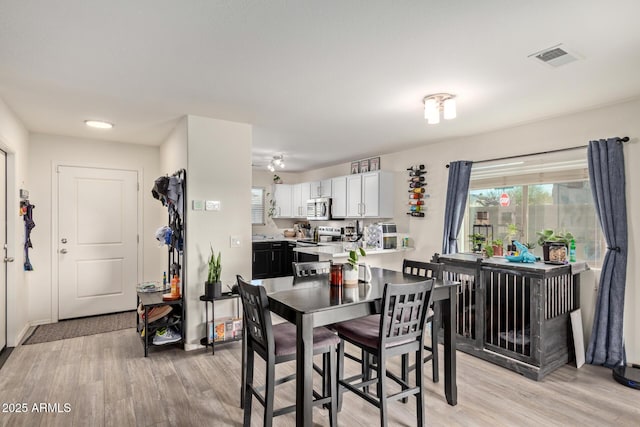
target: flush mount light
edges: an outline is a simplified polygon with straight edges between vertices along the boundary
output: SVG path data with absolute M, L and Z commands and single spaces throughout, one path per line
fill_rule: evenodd
M 284 155 L 276 155 L 278 156 L 273 156 L 273 157 L 269 164 L 267 165 L 267 169 L 273 172 L 275 171 L 276 167 L 283 169 L 285 168 L 284 157 Z
M 428 123 L 429 124 L 438 124 L 440 121 L 440 113 L 442 110 L 444 119 L 452 119 L 456 117 L 456 108 L 455 95 L 444 93 L 440 93 L 427 96 L 423 99 L 424 107 L 424 116 Z
M 85 120 L 84 122 L 87 126 L 100 129 L 110 129 L 114 127 L 115 126 L 111 123 L 105 121 L 95 120 Z

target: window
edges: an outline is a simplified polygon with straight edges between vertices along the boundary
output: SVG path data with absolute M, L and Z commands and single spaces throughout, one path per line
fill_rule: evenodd
M 577 259 L 585 260 L 593 267 L 600 267 L 606 246 L 595 210 L 588 175 L 586 153 L 586 149 L 517 158 L 473 165 L 470 184 L 469 199 L 465 224 L 467 235 L 482 234 L 486 240 L 503 240 L 504 247 L 510 243 L 510 239 L 535 245 L 534 254 L 542 257 L 542 250 L 539 246 L 537 232 L 546 229 L 552 229 L 556 232 L 571 232 L 575 237 Z M 464 248 L 470 251 L 470 238 L 465 238 Z
M 266 223 L 264 217 L 265 213 L 264 202 L 265 197 L 264 188 L 254 187 L 251 190 L 251 221 L 252 225 L 262 225 Z

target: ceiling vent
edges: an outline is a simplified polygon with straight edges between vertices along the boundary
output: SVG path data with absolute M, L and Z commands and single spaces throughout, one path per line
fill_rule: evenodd
M 528 57 L 537 61 L 553 67 L 558 67 L 581 59 L 582 58 L 561 44 L 560 44 L 529 55 Z

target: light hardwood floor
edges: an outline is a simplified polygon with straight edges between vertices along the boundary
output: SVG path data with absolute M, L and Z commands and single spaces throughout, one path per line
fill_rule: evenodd
M 186 352 L 174 348 L 150 352 L 150 357 L 144 359 L 141 343 L 133 329 L 46 343 L 17 347 L 0 372 L 0 409 L 8 410 L 8 404 L 27 403 L 28 413 L 0 413 L 0 426 L 210 426 L 241 425 L 243 412 L 239 407 L 240 363 L 240 343 L 232 343 L 218 347 L 215 356 L 203 350 Z M 579 370 L 568 364 L 539 383 L 458 351 L 458 406 L 452 407 L 446 404 L 442 384 L 431 383 L 430 368 L 425 369 L 427 426 L 640 426 L 640 392 L 615 383 L 608 369 L 586 365 Z M 369 426 L 378 424 L 378 413 L 376 408 L 347 393 L 343 409 L 338 416 L 339 424 L 346 426 Z M 405 404 L 390 403 L 390 426 L 415 426 L 415 400 Z M 292 403 L 295 392 L 294 383 L 289 383 L 276 388 L 276 407 Z M 69 413 L 32 413 L 33 403 L 58 403 L 62 412 L 66 403 L 70 405 Z M 295 414 L 275 418 L 274 426 L 295 426 Z M 329 425 L 326 411 L 314 408 L 314 424 Z M 262 407 L 253 401 L 253 425 L 262 426 Z M 281 376 L 293 372 L 294 362 L 277 368 L 276 375 Z M 255 378 L 263 378 L 263 365 L 258 363 Z M 356 364 L 347 364 L 347 374 L 356 370 Z

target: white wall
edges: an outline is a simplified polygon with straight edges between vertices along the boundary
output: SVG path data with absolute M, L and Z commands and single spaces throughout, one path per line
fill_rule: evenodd
M 28 167 L 29 149 L 28 132 L 20 120 L 0 98 L 0 148 L 7 153 L 7 256 L 15 258 L 15 262 L 7 264 L 7 346 L 12 347 L 17 345 L 28 329 L 28 293 L 26 283 L 30 273 L 23 270 L 23 264 L 24 224 L 22 218 L 17 215 L 19 204 L 19 188 L 28 188 Z
M 206 261 L 210 254 L 210 244 L 216 253 L 221 251 L 223 291 L 236 282 L 235 274 L 240 274 L 247 279 L 251 277 L 251 223 L 250 214 L 252 173 L 251 167 L 252 129 L 251 125 L 188 115 L 188 138 L 187 197 L 189 206 L 186 217 L 187 240 L 186 271 L 187 301 L 187 349 L 199 347 L 199 341 L 205 334 L 204 315 L 204 304 L 198 298 L 204 291 L 207 269 Z M 221 211 L 191 211 L 191 203 L 193 199 L 221 201 Z M 220 302 L 216 304 L 216 318 L 231 315 L 233 305 Z M 241 247 L 230 248 L 230 236 L 240 237 Z
M 54 267 L 53 263 L 57 258 L 53 252 L 52 245 L 53 213 L 55 180 L 53 173 L 55 166 L 61 164 L 95 166 L 143 171 L 139 180 L 142 199 L 142 229 L 140 235 L 140 244 L 142 248 L 142 280 L 160 280 L 162 272 L 159 266 L 165 251 L 158 247 L 155 237 L 155 230 L 164 223 L 163 209 L 160 203 L 151 196 L 151 189 L 155 180 L 159 174 L 160 154 L 159 147 L 84 139 L 62 136 L 39 134 L 31 134 L 30 139 L 31 149 L 29 163 L 30 201 L 35 204 L 34 217 L 36 224 L 31 236 L 34 247 L 30 255 L 35 270 L 29 273 L 28 290 L 29 307 L 28 311 L 31 324 L 51 323 L 57 320 L 52 306 L 57 300 L 55 293 L 56 286 L 53 275 Z
M 640 169 L 636 166 L 640 161 L 640 120 L 640 99 L 625 102 L 579 113 L 483 134 L 447 140 L 413 149 L 381 156 L 381 169 L 396 172 L 396 199 L 395 220 L 400 231 L 409 230 L 417 248 L 410 256 L 427 261 L 435 252 L 441 252 L 444 209 L 448 176 L 447 163 L 457 160 L 471 160 L 476 161 L 514 155 L 518 155 L 585 145 L 591 140 L 616 136 L 628 136 L 632 138 L 632 143 L 625 145 L 627 207 L 629 223 L 629 246 L 624 324 L 628 361 L 640 362 L 640 336 L 635 328 L 640 322 L 640 315 L 636 313 L 640 304 L 640 272 L 635 263 L 639 256 L 637 247 L 640 242 L 640 229 L 632 219 L 640 214 L 640 192 L 633 191 L 640 181 Z M 415 218 L 406 216 L 407 188 L 406 167 L 420 163 L 425 164 L 427 169 L 427 192 L 432 196 L 426 200 L 427 211 L 424 218 Z M 592 327 L 598 271 L 582 275 L 581 302 L 585 335 L 590 333 Z M 297 182 L 301 182 L 349 174 L 349 163 L 302 173 Z M 425 124 L 425 132 L 429 131 Z
M 178 123 L 174 129 L 160 147 L 160 166 L 161 174 L 171 174 L 180 169 L 187 169 L 187 118 L 185 115 Z

